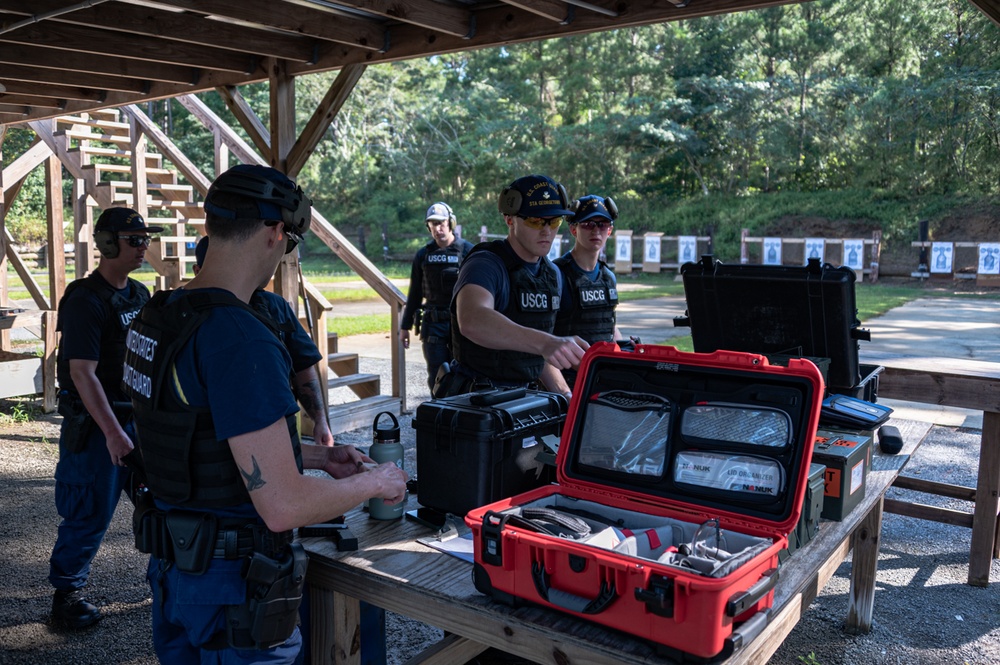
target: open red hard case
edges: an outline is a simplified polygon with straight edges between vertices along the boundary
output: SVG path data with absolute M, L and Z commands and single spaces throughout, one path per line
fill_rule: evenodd
M 820 371 L 809 360 L 791 360 L 787 367 L 769 365 L 764 356 L 742 352 L 686 353 L 667 346 L 640 345 L 628 352 L 609 342 L 591 346 L 581 364 L 558 453 L 557 483 L 471 510 L 465 518 L 473 533 L 475 557 L 474 581 L 478 591 L 513 606 L 526 601 L 561 610 L 655 642 L 662 651 L 678 651 L 704 659 L 725 655 L 745 644 L 766 625 L 777 578 L 778 556 L 800 516 L 824 388 Z

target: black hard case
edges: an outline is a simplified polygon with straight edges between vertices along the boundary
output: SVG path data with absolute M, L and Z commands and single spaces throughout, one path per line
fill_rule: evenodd
M 464 394 L 425 402 L 418 406 L 412 424 L 416 431 L 417 473 L 419 480 L 418 500 L 421 505 L 439 511 L 464 516 L 469 510 L 549 483 L 554 480 L 554 468 L 535 459 L 544 449 L 540 438 L 547 435 L 560 436 L 568 405 L 563 395 L 540 391 L 515 389 Z
M 864 378 L 859 363 L 859 339 L 870 339 L 870 332 L 859 327 L 855 298 L 855 272 L 847 267 L 834 267 L 812 258 L 806 266 L 775 266 L 724 264 L 705 255 L 701 262 L 684 264 L 681 269 L 687 305 L 687 317 L 676 320 L 675 325 L 690 325 L 694 351 L 706 353 L 722 349 L 766 354 L 779 354 L 831 359 L 825 379 L 830 392 L 854 394 Z

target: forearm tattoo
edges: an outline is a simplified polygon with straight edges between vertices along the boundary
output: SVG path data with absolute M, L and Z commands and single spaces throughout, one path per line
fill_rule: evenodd
M 248 492 L 251 492 L 260 488 L 266 484 L 262 477 L 262 472 L 254 455 L 252 457 L 253 469 L 251 473 L 247 473 L 241 466 L 240 471 L 244 478 Z
M 320 398 L 320 387 L 318 379 L 310 379 L 299 384 L 298 389 L 298 399 L 302 407 L 305 411 L 314 421 L 318 421 L 320 416 L 326 416 L 323 412 L 324 408 L 323 402 Z M 325 422 L 326 418 L 321 418 Z

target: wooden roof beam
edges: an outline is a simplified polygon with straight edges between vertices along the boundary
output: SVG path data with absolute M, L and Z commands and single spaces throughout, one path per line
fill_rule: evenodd
M 66 24 L 127 33 L 122 39 L 134 40 L 136 36 L 145 36 L 159 40 L 163 39 L 242 52 L 246 49 L 247 42 L 252 41 L 260 53 L 302 62 L 310 62 L 314 56 L 315 46 L 310 39 L 271 30 L 235 29 L 232 25 L 218 21 L 207 21 L 202 17 L 179 12 L 165 11 L 149 7 L 111 2 L 59 15 L 45 21 L 44 25 Z M 47 13 L 66 6 L 65 0 L 31 0 L 30 11 L 26 11 L 24 0 L 0 0 L 0 9 L 15 14 Z
M 201 69 L 192 67 L 171 65 L 111 56 L 92 55 L 85 60 L 70 58 L 64 50 L 24 44 L 6 43 L 0 50 L 0 62 L 15 65 L 30 65 L 63 70 L 128 77 L 138 79 L 192 85 L 196 84 L 201 76 Z
M 64 110 L 67 105 L 67 100 L 61 99 L 48 98 L 30 94 L 26 95 L 0 94 L 0 104 L 19 106 L 46 108 Z
M 518 8 L 554 22 L 564 25 L 569 24 L 573 20 L 575 12 L 575 8 L 567 3 L 555 0 L 505 0 L 505 4 Z
M 243 54 L 223 49 L 200 46 L 177 41 L 157 40 L 144 41 L 131 39 L 114 40 L 110 31 L 59 23 L 36 24 L 0 35 L 0 43 L 16 43 L 54 48 L 66 51 L 65 58 L 70 59 L 77 53 L 117 56 L 142 60 L 249 74 L 260 70 L 259 58 L 250 54 Z M 4 20 L 5 15 L 0 14 L 0 21 Z
M 3 84 L 9 94 L 35 95 L 66 100 L 77 100 L 102 103 L 106 101 L 106 96 L 103 91 L 91 89 L 74 87 L 70 85 L 44 86 L 36 85 L 30 82 L 18 81 L 4 80 Z M 6 102 L 6 94 L 0 97 L 0 102 Z
M 311 155 L 333 120 L 349 97 L 367 67 L 366 65 L 347 65 L 342 69 L 317 107 L 305 128 L 296 141 L 287 159 L 287 174 L 291 177 L 296 177 Z
M 210 15 L 221 16 L 249 23 L 269 26 L 294 33 L 372 51 L 381 51 L 386 49 L 385 27 L 376 22 L 332 12 L 316 5 L 309 7 L 297 6 L 293 8 L 280 5 L 291 4 L 278 0 L 157 0 L 158 3 Z
M 969 0 L 975 6 L 991 20 L 995 24 L 1000 28 L 1000 0 Z
M 271 152 L 270 131 L 249 105 L 236 86 L 223 86 L 215 89 L 225 101 L 228 108 L 244 129 L 265 160 L 270 162 Z
M 88 88 L 113 90 L 141 95 L 149 92 L 150 82 L 130 78 L 92 74 L 57 69 L 53 69 L 21 65 L 13 65 L 0 63 L 0 80 L 7 82 L 11 81 L 32 82 L 43 82 L 49 84 L 55 84 Z
M 447 5 L 429 0 L 408 0 L 404 2 L 393 0 L 334 0 L 336 4 L 347 6 L 401 22 L 415 25 L 458 37 L 469 38 L 475 34 L 475 22 L 474 15 L 470 10 L 463 7 Z M 316 6 L 308 0 L 291 0 L 299 4 Z

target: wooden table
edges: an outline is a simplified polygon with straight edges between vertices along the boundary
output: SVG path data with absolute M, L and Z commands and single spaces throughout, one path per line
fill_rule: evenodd
M 429 529 L 409 521 L 380 522 L 357 510 L 347 515 L 347 524 L 360 540 L 360 551 L 339 553 L 330 541 L 311 538 L 302 541 L 310 555 L 309 578 L 311 604 L 312 663 L 358 664 L 360 660 L 360 600 L 446 630 L 452 634 L 417 657 L 416 662 L 449 665 L 464 662 L 491 646 L 540 663 L 587 665 L 615 663 L 668 663 L 644 641 L 553 610 L 538 607 L 510 608 L 481 595 L 471 583 L 472 565 L 414 541 L 432 534 Z M 770 623 L 750 644 L 732 656 L 726 663 L 762 663 L 774 653 L 853 546 L 850 610 L 844 625 L 851 632 L 867 632 L 871 628 L 875 594 L 875 580 L 884 495 L 931 426 L 927 423 L 894 421 L 904 436 L 904 451 L 896 456 L 882 456 L 876 449 L 864 499 L 843 522 L 822 522 L 818 535 L 781 565 Z
M 895 483 L 897 487 L 975 502 L 974 512 L 969 513 L 916 503 L 893 500 L 886 501 L 886 510 L 894 513 L 972 528 L 969 565 L 968 584 L 976 586 L 988 586 L 992 559 L 1000 556 L 1000 424 L 1000 363 L 953 358 L 915 357 L 892 354 L 865 354 L 863 362 L 881 365 L 885 368 L 879 376 L 878 397 L 984 411 L 980 448 L 977 485 L 971 488 L 901 476 Z

